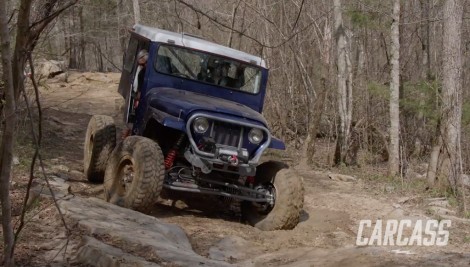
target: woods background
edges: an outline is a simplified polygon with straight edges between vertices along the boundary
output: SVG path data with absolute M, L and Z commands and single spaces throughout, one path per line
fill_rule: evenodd
M 283 1 L 249 0 L 216 1 L 166 0 L 158 1 L 80 0 L 50 24 L 42 35 L 34 52 L 34 58 L 64 61 L 68 68 L 83 71 L 118 72 L 122 63 L 122 56 L 127 44 L 128 30 L 136 22 L 173 31 L 191 33 L 212 41 L 261 56 L 265 59 L 270 70 L 267 98 L 264 112 L 275 135 L 286 141 L 291 152 L 302 156 L 300 160 L 312 166 L 326 167 L 336 165 L 380 166 L 390 161 L 392 174 L 406 178 L 414 164 L 434 161 L 427 170 L 428 181 L 431 186 L 445 167 L 447 157 L 454 165 L 454 156 L 450 158 L 443 119 L 447 116 L 443 112 L 443 78 L 446 62 L 452 62 L 452 55 L 446 55 L 444 42 L 457 43 L 461 54 L 454 56 L 462 61 L 457 74 L 458 103 L 461 103 L 461 127 L 459 131 L 460 173 L 468 173 L 470 168 L 470 104 L 469 100 L 470 40 L 470 12 L 467 1 L 451 1 L 429 0 L 401 1 L 356 0 L 352 1 L 297 0 Z M 462 23 L 455 35 L 446 35 L 444 24 L 448 17 L 454 17 Z M 15 25 L 19 8 L 18 1 L 9 0 L 7 4 L 7 14 L 11 14 L 9 25 Z M 394 100 L 392 92 L 396 85 L 399 90 L 399 115 L 391 113 Z M 318 144 L 322 144 L 322 161 L 314 161 L 314 153 L 320 151 Z M 457 4 L 457 9 L 447 10 L 448 2 Z M 393 124 L 400 140 L 394 138 Z M 460 14 L 451 14 L 452 10 L 462 10 Z M 393 21 L 397 22 L 397 31 L 393 31 Z M 444 36 L 449 36 L 460 39 L 445 40 Z M 31 8 L 41 8 L 40 3 Z M 400 68 L 392 72 L 394 65 Z M 393 43 L 393 34 L 398 35 Z M 446 185 L 448 178 L 442 180 Z
M 470 122 L 470 55 L 470 0 L 418 0 L 404 1 L 352 0 L 348 1 L 304 0 L 200 0 L 5 0 L 0 3 L 0 33 L 3 81 L 0 85 L 2 125 L 2 139 L 0 165 L 0 193 L 4 246 L 5 266 L 13 266 L 13 243 L 22 227 L 30 186 L 34 176 L 36 158 L 39 153 L 42 126 L 38 122 L 38 141 L 33 129 L 35 151 L 31 166 L 30 179 L 24 203 L 21 223 L 14 235 L 11 220 L 10 188 L 12 159 L 16 142 L 17 117 L 24 123 L 27 98 L 24 87 L 28 73 L 27 62 L 53 60 L 62 62 L 66 69 L 80 71 L 119 72 L 129 36 L 128 31 L 136 23 L 178 32 L 187 32 L 264 58 L 270 71 L 264 114 L 274 135 L 287 143 L 288 153 L 295 161 L 313 168 L 339 167 L 342 172 L 360 171 L 366 177 L 379 168 L 382 176 L 404 184 L 421 178 L 420 192 L 429 192 L 437 188 L 439 197 L 451 196 L 457 200 L 461 216 L 470 217 L 465 205 L 470 185 Z M 36 96 L 37 115 L 41 121 L 40 102 Z M 36 77 L 46 88 L 47 80 Z M 32 127 L 33 116 L 29 114 Z

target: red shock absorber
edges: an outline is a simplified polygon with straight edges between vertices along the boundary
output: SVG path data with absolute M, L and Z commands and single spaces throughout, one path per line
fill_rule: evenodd
M 175 158 L 176 158 L 177 154 L 177 150 L 173 148 L 168 152 L 168 153 L 164 161 L 165 169 L 169 169 L 173 166 Z
M 164 161 L 165 169 L 170 169 L 173 165 L 178 153 L 178 151 L 184 139 L 185 135 L 186 134 L 181 134 L 180 138 L 178 140 L 173 148 L 169 150 Z

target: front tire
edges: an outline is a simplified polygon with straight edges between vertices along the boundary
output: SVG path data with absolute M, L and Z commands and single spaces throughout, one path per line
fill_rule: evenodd
M 93 115 L 90 120 L 87 129 L 84 150 L 84 172 L 89 182 L 98 183 L 102 183 L 108 159 L 116 144 L 116 127 L 112 117 L 103 115 Z
M 164 160 L 162 152 L 158 144 L 152 140 L 144 137 L 136 136 L 130 136 L 117 146 L 110 157 L 104 180 L 105 201 L 124 207 L 144 212 L 148 212 L 157 200 L 162 188 L 164 177 Z
M 284 229 L 282 230 L 292 229 L 298 224 L 304 201 L 304 189 L 302 179 L 293 171 L 287 169 L 285 165 L 281 163 L 271 161 L 261 164 L 257 169 L 257 174 L 255 178 L 255 186 L 261 186 L 272 191 L 275 196 L 274 206 L 261 205 L 246 201 L 242 203 L 241 209 L 243 217 L 247 223 L 259 229 L 267 231 Z

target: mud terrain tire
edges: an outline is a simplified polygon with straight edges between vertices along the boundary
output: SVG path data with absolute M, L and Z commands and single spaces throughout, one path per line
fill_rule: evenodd
M 116 144 L 116 127 L 112 117 L 103 115 L 93 115 L 90 120 L 87 129 L 84 150 L 84 172 L 89 182 L 98 183 L 103 182 L 107 161 Z
M 164 160 L 162 152 L 158 144 L 152 140 L 144 137 L 136 136 L 130 136 L 118 145 L 114 150 L 109 160 L 105 175 L 104 186 L 105 200 L 111 203 L 124 207 L 143 212 L 148 212 L 159 197 L 162 188 L 164 177 Z
M 255 227 L 264 231 L 293 229 L 298 224 L 304 201 L 304 188 L 302 178 L 292 170 L 287 169 L 285 164 L 277 162 L 272 161 L 261 164 L 257 169 L 257 175 L 255 178 L 255 184 L 260 184 L 270 183 L 274 185 L 276 198 L 273 208 L 267 213 L 261 212 L 250 202 L 243 202 L 241 207 L 242 215 L 246 222 Z

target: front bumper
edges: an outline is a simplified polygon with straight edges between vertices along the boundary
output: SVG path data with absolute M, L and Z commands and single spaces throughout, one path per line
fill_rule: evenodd
M 213 169 L 217 169 L 223 171 L 239 173 L 242 175 L 254 175 L 258 163 L 263 153 L 268 147 L 271 141 L 271 135 L 269 131 L 266 127 L 250 122 L 224 117 L 217 116 L 204 112 L 195 112 L 188 120 L 186 124 L 186 132 L 191 145 L 192 151 L 187 151 L 185 154 L 186 159 L 196 166 L 201 168 L 205 172 L 209 172 Z M 212 121 L 235 125 L 240 127 L 240 131 L 237 135 L 238 140 L 233 140 L 229 145 L 216 143 L 216 150 L 210 152 L 201 150 L 195 140 L 192 130 L 193 121 L 198 117 L 204 117 Z M 243 147 L 245 128 L 257 128 L 264 132 L 265 138 L 249 156 L 247 149 Z M 247 160 L 236 160 L 241 157 Z

